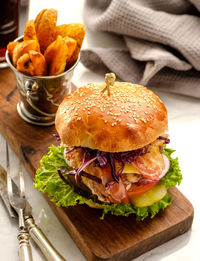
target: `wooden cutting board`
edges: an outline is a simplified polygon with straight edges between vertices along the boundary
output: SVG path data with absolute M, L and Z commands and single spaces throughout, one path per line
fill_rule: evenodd
M 104 260 L 115 261 L 119 260 L 128 261 L 163 243 L 188 231 L 192 224 L 193 218 L 193 208 L 190 202 L 176 188 L 172 188 L 169 193 L 173 196 L 173 204 L 164 211 L 162 211 L 153 219 L 148 218 L 141 222 L 137 221 L 133 216 L 127 217 L 119 217 L 107 215 L 103 221 L 99 219 L 101 212 L 100 210 L 91 209 L 86 206 L 79 206 L 68 208 L 62 208 L 57 206 L 46 198 L 51 207 L 82 252 L 89 261 Z M 39 127 L 31 125 L 25 122 L 18 116 L 16 108 L 19 96 L 15 81 L 14 76 L 9 69 L 0 70 L 0 131 L 4 136 L 17 154 L 19 153 L 18 148 L 22 145 L 24 157 L 24 164 L 30 174 L 33 178 L 36 170 L 39 166 L 39 161 L 43 154 L 47 153 L 49 144 L 59 144 L 51 135 L 56 132 L 54 126 L 50 127 Z

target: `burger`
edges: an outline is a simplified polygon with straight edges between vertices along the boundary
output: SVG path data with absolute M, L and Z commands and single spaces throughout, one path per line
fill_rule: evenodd
M 43 156 L 40 167 L 36 173 L 34 186 L 44 193 L 48 193 L 49 197 L 59 206 L 67 207 L 86 203 L 89 207 L 102 209 L 102 219 L 106 213 L 127 216 L 134 213 L 138 219 L 142 220 L 148 216 L 154 217 L 160 210 L 165 208 L 172 203 L 172 196 L 166 191 L 180 183 L 182 178 L 177 158 L 172 158 L 173 150 L 165 147 L 170 141 L 167 133 L 168 129 L 168 118 L 167 111 L 162 101 L 150 90 L 145 87 L 127 82 L 116 82 L 114 73 L 108 73 L 105 78 L 105 83 L 90 83 L 69 94 L 60 105 L 56 114 L 55 126 L 58 134 L 56 135 L 60 142 L 59 146 L 51 146 L 48 155 Z

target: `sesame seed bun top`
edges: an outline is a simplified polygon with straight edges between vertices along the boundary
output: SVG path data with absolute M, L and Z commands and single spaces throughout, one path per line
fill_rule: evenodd
M 62 144 L 67 147 L 79 146 L 109 152 L 119 152 L 133 150 L 140 148 L 152 142 L 161 135 L 168 129 L 168 120 L 166 108 L 160 99 L 150 90 L 142 86 L 126 82 L 115 82 L 110 88 L 110 96 L 106 90 L 102 91 L 106 85 L 105 83 L 91 83 L 81 87 L 66 97 L 60 105 L 57 112 L 55 122 L 57 131 L 60 136 Z

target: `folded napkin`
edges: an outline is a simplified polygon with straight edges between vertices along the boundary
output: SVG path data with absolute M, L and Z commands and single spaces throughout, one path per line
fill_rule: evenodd
M 115 72 L 119 79 L 158 88 L 160 90 L 192 96 L 200 98 L 200 0 L 174 0 L 170 1 L 156 0 L 85 0 L 84 17 L 86 25 L 92 30 L 110 32 L 117 34 L 125 40 L 126 48 L 121 49 L 115 48 L 95 48 L 87 49 L 82 51 L 81 60 L 84 65 L 93 71 L 106 72 L 110 71 Z

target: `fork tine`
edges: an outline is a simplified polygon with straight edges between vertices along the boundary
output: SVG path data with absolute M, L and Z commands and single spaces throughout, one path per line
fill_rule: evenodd
M 9 195 L 12 195 L 13 194 L 12 183 L 10 175 L 10 166 L 9 153 L 8 144 L 6 141 L 6 154 L 7 170 L 7 190 Z
M 19 161 L 19 171 L 20 185 L 19 183 L 20 187 L 19 185 L 20 189 L 20 195 L 21 197 L 25 197 L 25 188 L 24 177 L 22 167 L 22 157 L 23 159 L 22 149 L 20 145 Z

